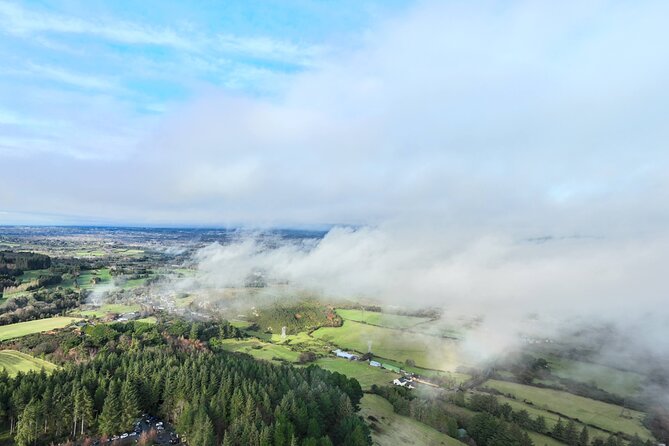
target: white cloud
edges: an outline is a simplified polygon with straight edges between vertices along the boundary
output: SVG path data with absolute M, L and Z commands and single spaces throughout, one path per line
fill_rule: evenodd
M 262 36 L 254 36 L 246 37 L 229 34 L 208 35 L 191 29 L 181 28 L 158 27 L 111 18 L 85 19 L 57 13 L 25 8 L 19 4 L 8 2 L 0 2 L 0 24 L 3 32 L 22 37 L 51 33 L 87 35 L 118 43 L 134 45 L 151 45 L 169 47 L 176 50 L 196 53 L 209 56 L 231 53 L 247 57 L 255 57 L 275 61 L 306 65 L 323 51 L 322 47 L 311 45 L 300 45 L 289 41 Z
M 132 155 L 111 165 L 95 179 L 101 184 L 141 198 L 141 207 L 109 196 L 109 214 L 98 208 L 99 217 L 172 223 L 326 223 L 331 222 L 374 223 L 398 217 L 434 222 L 457 231 L 486 231 L 491 228 L 514 236 L 627 234 L 662 231 L 667 220 L 667 175 L 667 153 L 664 147 L 669 134 L 660 113 L 669 101 L 669 89 L 662 88 L 669 74 L 665 45 L 666 28 L 660 19 L 667 5 L 655 2 L 632 6 L 605 3 L 573 4 L 558 7 L 514 2 L 499 8 L 425 2 L 407 13 L 369 28 L 357 50 L 323 53 L 310 71 L 281 77 L 281 90 L 268 97 L 238 94 L 205 87 L 197 99 L 173 111 L 156 127 L 134 122 L 134 130 L 155 129 Z M 274 52 L 274 44 L 261 41 L 248 46 L 261 54 Z M 113 131 L 123 127 L 122 119 L 114 119 Z M 70 191 L 55 189 L 52 194 L 68 195 Z M 299 52 L 289 45 L 284 52 Z

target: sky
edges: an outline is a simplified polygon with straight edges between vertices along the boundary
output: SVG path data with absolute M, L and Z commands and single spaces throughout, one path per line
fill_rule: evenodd
M 400 1 L 184 2 L 0 1 L 0 163 L 4 187 L 0 188 L 0 224 L 73 224 L 311 226 L 339 224 L 376 225 L 398 220 L 468 232 L 504 231 L 519 237 L 646 236 L 664 231 L 668 218 L 669 55 L 666 2 L 575 1 L 554 3 L 513 1 Z
M 115 2 L 64 0 L 60 2 L 0 0 L 0 224 L 85 224 L 156 226 L 335 227 L 310 251 L 287 246 L 269 251 L 252 239 L 224 246 L 214 245 L 199 253 L 199 266 L 214 285 L 232 285 L 258 264 L 278 278 L 331 294 L 374 296 L 390 303 L 446 306 L 470 314 L 486 312 L 496 329 L 533 310 L 568 319 L 615 321 L 644 348 L 668 356 L 666 266 L 669 262 L 669 80 L 669 3 L 665 1 L 565 1 L 559 2 L 422 0 Z

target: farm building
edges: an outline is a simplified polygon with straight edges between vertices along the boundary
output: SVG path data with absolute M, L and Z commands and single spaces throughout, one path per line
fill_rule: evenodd
M 339 349 L 337 349 L 332 352 L 336 354 L 337 358 L 338 357 L 344 358 L 350 360 L 358 360 L 358 356 Z
M 401 371 L 399 367 L 390 364 L 384 363 L 382 363 L 381 366 L 383 368 L 392 371 L 396 373 L 401 373 Z
M 409 389 L 413 389 L 416 387 L 412 385 L 412 381 L 402 377 L 397 379 L 393 380 L 393 384 L 398 386 L 405 387 Z
M 377 367 L 381 367 L 381 363 L 376 361 L 371 360 L 369 364 L 371 365 L 369 366 Z

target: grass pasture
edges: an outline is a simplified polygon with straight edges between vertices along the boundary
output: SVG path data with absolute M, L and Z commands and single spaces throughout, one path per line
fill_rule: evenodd
M 552 374 L 558 377 L 588 383 L 593 383 L 598 387 L 610 393 L 625 397 L 629 397 L 637 395 L 641 388 L 644 378 L 641 374 L 629 371 L 623 371 L 602 365 L 554 357 L 550 357 L 548 360 L 550 364 Z
M 139 311 L 141 309 L 140 305 L 134 304 L 135 305 L 117 304 L 105 304 L 97 308 L 86 310 L 75 310 L 72 314 L 80 315 L 84 317 L 93 317 L 100 318 L 104 317 L 108 314 L 113 313 L 119 314 Z
M 26 354 L 15 350 L 2 350 L 0 353 L 0 369 L 6 370 L 10 376 L 14 376 L 19 372 L 39 371 L 43 368 L 48 372 L 55 370 L 57 366 L 49 362 Z
M 312 363 L 324 369 L 334 372 L 338 372 L 347 376 L 358 380 L 363 389 L 369 389 L 373 383 L 380 386 L 390 384 L 394 378 L 400 377 L 399 375 L 389 371 L 375 367 L 370 366 L 369 363 L 362 361 L 351 361 L 341 358 L 321 358 Z
M 496 396 L 500 404 L 508 403 L 515 411 L 523 410 L 527 411 L 529 415 L 533 418 L 540 416 L 544 417 L 546 421 L 546 425 L 551 431 L 561 417 L 558 415 L 525 403 L 508 397 Z M 610 435 L 608 433 L 601 430 L 590 427 L 587 427 L 590 439 L 592 440 L 598 436 L 604 440 Z M 583 424 L 577 422 L 577 430 L 580 432 L 583 427 Z
M 551 437 L 534 432 L 528 430 L 528 434 L 535 446 L 565 446 L 565 444 Z
M 566 416 L 597 427 L 614 432 L 620 432 L 630 435 L 638 434 L 642 439 L 652 439 L 650 432 L 641 424 L 645 414 L 637 411 L 629 411 L 630 418 L 620 416 L 622 407 L 578 396 L 565 392 L 550 389 L 546 389 L 502 381 L 490 380 L 485 383 L 486 387 L 496 389 L 504 394 L 513 395 L 516 400 L 530 402 L 535 407 L 541 409 L 549 409 L 560 413 Z
M 365 394 L 361 402 L 361 410 L 360 414 L 367 423 L 372 424 L 371 429 L 373 444 L 379 446 L 408 446 L 412 445 L 445 446 L 465 446 L 462 442 L 448 436 L 414 419 L 396 414 L 388 401 L 377 395 Z M 379 421 L 371 422 L 370 416 Z
M 279 345 L 264 342 L 253 338 L 247 339 L 226 339 L 222 340 L 222 346 L 225 350 L 233 352 L 239 352 L 246 353 L 256 358 L 271 361 L 277 361 L 276 358 L 290 362 L 296 362 L 299 357 L 299 353 L 291 350 L 289 348 Z
M 21 283 L 25 283 L 37 279 L 41 276 L 45 275 L 49 275 L 50 271 L 49 269 L 43 269 L 39 270 L 30 270 L 24 271 L 22 275 L 18 277 L 21 281 Z
M 313 337 L 335 344 L 341 348 L 361 352 L 368 352 L 368 341 L 372 342 L 372 351 L 376 356 L 393 360 L 403 363 L 408 359 L 413 359 L 417 366 L 438 370 L 453 371 L 461 364 L 457 357 L 455 341 L 447 339 L 406 332 L 399 330 L 375 326 L 348 320 L 340 327 L 327 327 L 318 329 L 312 333 Z
M 407 316 L 385 313 L 368 311 L 353 309 L 338 309 L 336 312 L 342 319 L 365 323 L 389 328 L 402 329 L 414 327 L 416 325 L 431 320 L 428 318 Z
M 17 323 L 8 325 L 0 326 L 0 341 L 21 337 L 30 334 L 62 328 L 81 319 L 74 317 L 63 317 L 59 316 L 49 318 Z

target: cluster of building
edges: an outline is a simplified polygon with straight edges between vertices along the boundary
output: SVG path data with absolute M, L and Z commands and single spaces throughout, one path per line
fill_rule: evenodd
M 408 372 L 393 364 L 378 362 L 380 361 L 370 360 L 369 363 L 370 366 L 384 369 L 403 375 L 403 376 L 394 380 L 393 384 L 410 389 L 415 389 L 414 381 L 414 377 L 413 373 Z M 353 361 L 361 360 L 359 356 L 340 349 L 338 349 L 331 351 L 338 357 Z

